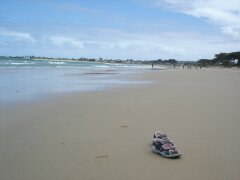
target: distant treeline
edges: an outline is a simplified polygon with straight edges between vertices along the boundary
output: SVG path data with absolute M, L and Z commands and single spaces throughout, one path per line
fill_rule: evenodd
M 166 60 L 158 59 L 158 60 L 144 61 L 144 63 L 153 64 L 177 64 L 178 62 L 178 61 L 174 59 L 170 59 Z
M 83 58 L 85 57 L 77 58 L 57 58 L 49 57 L 29 56 L 0 56 L 0 59 L 4 58 L 23 59 L 21 58 L 28 59 L 32 59 L 39 60 L 37 59 L 56 60 L 65 60 L 86 61 L 96 62 L 111 63 L 119 63 L 140 64 L 152 64 L 169 65 L 173 65 L 175 66 L 176 64 L 181 65 L 190 65 L 206 67 L 207 66 L 218 66 L 231 67 L 236 66 L 240 67 L 240 50 L 239 52 L 223 53 L 216 54 L 214 58 L 212 59 L 201 59 L 197 61 L 178 61 L 174 59 L 162 60 L 163 59 L 151 60 L 138 60 L 128 59 L 124 60 L 118 59 L 105 59 L 101 58 L 101 57 L 97 59 L 93 58 Z
M 201 59 L 196 62 L 197 65 L 202 66 L 223 66 L 227 67 L 240 66 L 240 50 L 239 52 L 223 53 L 216 54 L 214 58 L 212 59 Z
M 206 67 L 207 66 L 218 66 L 231 67 L 236 66 L 240 67 L 240 50 L 239 52 L 223 53 L 216 54 L 214 58 L 212 59 L 201 59 L 197 61 L 178 61 L 174 59 L 164 60 L 161 59 L 149 61 L 144 61 L 144 63 L 146 63 L 150 64 L 150 63 L 154 64 L 173 65 L 177 64 L 190 65 Z

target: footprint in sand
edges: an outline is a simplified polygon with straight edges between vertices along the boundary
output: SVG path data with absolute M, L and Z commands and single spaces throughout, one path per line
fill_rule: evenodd
M 100 156 L 96 156 L 95 159 L 107 159 L 111 157 L 107 155 L 98 155 Z

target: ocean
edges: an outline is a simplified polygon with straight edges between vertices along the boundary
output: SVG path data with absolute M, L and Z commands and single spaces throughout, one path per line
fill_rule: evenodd
M 120 86 L 128 84 L 132 84 L 147 83 L 142 81 L 136 81 L 133 77 L 142 72 L 151 69 L 150 66 L 134 64 L 107 63 L 63 60 L 34 60 L 17 58 L 19 59 L 0 58 L 0 105 L 22 101 L 34 100 L 38 98 L 43 98 L 60 93 L 92 91 L 97 91 L 112 87 Z

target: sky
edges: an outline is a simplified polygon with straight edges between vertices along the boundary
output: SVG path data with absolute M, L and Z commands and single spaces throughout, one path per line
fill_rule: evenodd
M 41 56 L 55 57 L 78 58 L 82 57 L 93 58 L 116 59 L 150 60 L 162 59 L 173 59 L 191 61 L 195 61 L 204 58 L 212 59 L 215 54 L 222 52 L 229 52 L 240 51 L 240 0 L 0 0 L 0 56 L 26 56 L 30 55 Z

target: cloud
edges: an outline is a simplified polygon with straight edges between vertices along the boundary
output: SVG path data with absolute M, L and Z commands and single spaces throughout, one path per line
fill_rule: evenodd
M 223 33 L 228 34 L 236 38 L 239 38 L 240 36 L 240 26 L 226 26 L 222 27 L 222 29 Z
M 146 0 L 141 0 L 139 1 L 143 1 L 146 3 L 150 3 L 158 7 L 170 9 L 174 11 L 179 12 L 199 18 L 204 18 L 208 20 L 208 21 L 216 24 L 221 27 L 222 32 L 236 38 L 240 38 L 240 1 L 238 0 L 149 0 L 145 1 Z
M 6 30 L 0 30 L 0 36 L 7 37 L 17 41 L 24 41 L 33 43 L 36 42 L 35 38 L 34 38 L 28 33 L 14 31 Z
M 84 46 L 83 42 L 80 41 L 76 39 L 70 37 L 60 36 L 51 36 L 47 38 L 51 44 L 52 44 L 59 47 L 69 47 L 69 46 L 77 48 L 83 48 Z
M 52 36 L 48 37 L 49 41 L 52 45 L 65 48 L 71 46 L 72 48 L 91 49 L 97 49 L 102 51 L 115 50 L 120 51 L 145 52 L 154 50 L 161 49 L 166 52 L 174 51 L 177 52 L 181 52 L 180 48 L 174 48 L 174 50 L 169 46 L 161 43 L 161 39 L 155 38 L 156 35 L 152 36 L 148 34 L 140 33 L 129 33 L 122 31 L 110 29 L 88 29 L 87 32 L 78 32 L 82 35 L 78 36 L 64 36 L 66 35 Z M 158 35 L 161 36 L 163 35 Z
M 80 30 L 78 35 L 62 34 L 46 37 L 45 46 L 50 45 L 50 49 L 57 52 L 58 56 L 64 55 L 62 56 L 77 57 L 92 57 L 96 58 L 101 57 L 105 58 L 138 59 L 166 59 L 175 58 L 179 60 L 197 60 L 201 58 L 212 58 L 217 53 L 222 51 L 225 52 L 236 51 L 238 46 L 240 48 L 240 42 L 233 42 L 223 37 L 213 36 L 209 36 L 204 34 L 193 32 L 160 32 L 149 34 L 150 33 L 137 32 L 131 33 L 129 32 L 111 29 L 91 29 Z
M 179 31 L 162 31 L 149 33 L 145 32 L 131 32 L 113 29 L 95 28 L 86 28 L 84 29 L 78 29 L 76 33 L 66 31 L 62 32 L 50 32 L 43 34 L 39 34 L 32 37 L 29 33 L 25 33 L 14 31 L 0 31 L 1 46 L 5 49 L 5 53 L 10 52 L 13 48 L 22 55 L 26 55 L 24 53 L 44 56 L 67 57 L 79 57 L 100 58 L 98 57 L 113 59 L 139 59 L 143 60 L 176 58 L 178 60 L 197 60 L 201 58 L 213 58 L 214 54 L 221 52 L 225 52 L 238 51 L 240 46 L 240 42 L 231 40 L 224 36 L 220 37 L 216 35 L 209 35 L 196 32 L 188 31 L 183 32 Z M 33 38 L 35 47 L 30 43 L 21 43 L 24 42 L 32 42 Z M 232 33 L 230 29 L 224 29 L 230 33 Z M 0 53 L 4 51 L 0 49 Z M 32 47 L 29 49 L 29 45 Z

